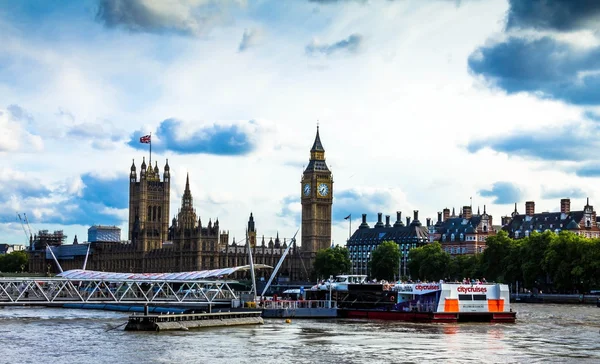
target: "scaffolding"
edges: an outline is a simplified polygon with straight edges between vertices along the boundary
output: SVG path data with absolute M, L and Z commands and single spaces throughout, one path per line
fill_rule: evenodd
M 33 241 L 33 246 L 35 250 L 44 250 L 48 246 L 58 246 L 62 245 L 65 241 L 67 237 L 63 232 L 63 230 L 57 230 L 51 233 L 47 230 L 41 230 L 34 236 Z

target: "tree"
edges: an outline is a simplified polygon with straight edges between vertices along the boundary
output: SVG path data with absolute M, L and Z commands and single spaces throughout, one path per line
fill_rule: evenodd
M 371 254 L 371 258 L 369 264 L 370 276 L 379 279 L 384 279 L 389 281 L 393 281 L 398 272 L 399 267 L 400 253 L 398 244 L 393 241 L 385 241 L 378 246 Z
M 519 255 L 519 247 L 522 242 L 511 239 L 505 231 L 500 231 L 496 236 L 489 236 L 486 240 L 486 248 L 482 254 L 481 261 L 481 265 L 482 271 L 488 281 L 505 282 L 513 282 L 513 280 L 522 280 L 520 270 L 521 267 Z
M 15 251 L 8 254 L 0 255 L 0 271 L 5 272 L 20 272 L 28 268 L 28 254 L 24 251 Z
M 335 246 L 337 247 L 319 250 L 316 255 L 314 266 L 317 276 L 323 278 L 329 278 L 329 277 L 349 272 L 351 265 L 351 261 L 349 257 L 349 253 L 347 247 Z
M 458 255 L 451 258 L 447 273 L 445 277 L 451 280 L 455 280 L 460 281 L 467 277 L 476 277 L 481 278 L 485 276 L 481 271 L 481 266 L 480 262 L 481 254 L 477 254 L 473 255 Z
M 451 259 L 450 255 L 442 249 L 440 242 L 433 242 L 418 248 L 414 248 L 409 251 L 409 268 L 413 279 L 437 281 L 444 278 L 447 274 L 449 270 Z

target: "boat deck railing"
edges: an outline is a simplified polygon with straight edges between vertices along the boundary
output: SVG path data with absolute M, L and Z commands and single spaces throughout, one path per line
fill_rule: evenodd
M 275 301 L 269 300 L 261 303 L 261 308 L 268 309 L 289 309 L 312 308 L 316 309 L 321 308 L 337 308 L 337 301 L 321 300 L 279 300 Z

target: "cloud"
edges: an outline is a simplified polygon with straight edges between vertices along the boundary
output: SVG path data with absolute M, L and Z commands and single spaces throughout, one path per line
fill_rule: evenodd
M 580 177 L 600 177 L 600 164 L 596 162 L 591 162 L 593 163 L 588 163 L 581 166 L 576 167 L 574 170 L 575 174 Z
M 300 198 L 296 195 L 291 195 L 283 198 L 280 203 L 281 205 L 281 209 L 276 215 L 283 218 L 287 221 L 291 221 L 293 226 L 301 226 L 301 205 Z
M 525 28 L 548 29 L 563 31 L 567 31 L 588 28 L 597 28 L 599 24 L 597 19 L 600 15 L 600 2 L 593 0 L 510 0 L 510 7 L 507 19 L 507 28 Z
M 91 141 L 91 145 L 93 148 L 103 150 L 116 148 L 118 143 L 126 138 L 126 132 L 113 126 L 110 122 L 105 121 L 103 122 L 89 123 L 87 122 L 75 124 L 67 128 L 66 135 L 68 137 L 76 139 L 79 141 L 83 140 L 87 140 Z
M 254 47 L 260 44 L 263 38 L 263 31 L 256 29 L 246 29 L 243 34 L 242 39 L 239 45 L 238 50 L 239 52 L 243 52 L 252 47 Z
M 483 189 L 478 191 L 479 195 L 483 197 L 490 197 L 494 198 L 492 203 L 497 204 L 508 204 L 520 201 L 523 195 L 520 189 L 514 184 L 510 182 L 497 182 L 493 184 L 491 189 L 487 190 Z
M 553 189 L 549 189 L 543 188 L 541 195 L 542 199 L 548 199 L 569 198 L 581 198 L 586 197 L 586 193 L 581 189 L 576 187 L 571 188 Z
M 381 189 L 371 188 L 356 188 L 348 190 L 334 191 L 334 201 L 332 207 L 332 221 L 334 225 L 339 224 L 348 225 L 348 221 L 344 218 L 350 214 L 353 222 L 360 221 L 362 214 L 367 214 L 368 221 L 372 224 L 377 221 L 377 213 L 381 212 L 384 216 L 390 214 L 392 223 L 395 222 L 396 217 L 395 212 L 404 210 L 403 217 L 408 216 L 413 217 L 413 211 L 409 209 L 409 205 L 406 201 L 405 195 L 400 189 L 394 188 L 385 188 Z M 302 209 L 300 197 L 297 195 L 290 195 L 281 200 L 281 208 L 277 216 L 293 221 L 295 226 L 300 226 L 301 222 L 301 213 Z M 358 226 L 353 224 L 353 228 Z
M 0 203 L 4 203 L 13 198 L 24 200 L 30 198 L 39 198 L 48 195 L 51 191 L 49 188 L 43 185 L 42 181 L 35 179 L 33 179 L 25 174 L 8 168 L 2 168 L 0 171 Z
M 469 67 L 472 72 L 483 77 L 493 85 L 505 90 L 509 94 L 521 92 L 531 92 L 543 97 L 563 100 L 570 103 L 582 105 L 591 105 L 600 103 L 600 47 L 576 47 L 568 43 L 546 36 L 535 40 L 514 37 L 510 37 L 505 41 L 492 45 L 481 47 L 470 56 L 468 62 Z
M 257 146 L 254 133 L 255 135 L 260 129 L 256 122 L 252 120 L 242 124 L 222 125 L 218 124 L 206 125 L 196 130 L 190 130 L 192 126 L 184 124 L 182 121 L 175 119 L 165 119 L 159 126 L 155 134 L 152 134 L 152 144 L 153 150 L 160 151 L 170 151 L 181 154 L 198 154 L 202 153 L 206 154 L 225 155 L 245 155 L 255 150 Z M 147 145 L 139 143 L 139 138 L 147 133 L 136 130 L 128 144 L 134 148 L 143 150 L 147 149 Z
M 571 124 L 560 128 L 547 128 L 546 130 L 532 131 L 516 131 L 509 135 L 505 136 L 492 137 L 473 141 L 467 145 L 467 151 L 474 153 L 485 148 L 489 148 L 493 150 L 515 156 L 545 160 L 562 161 L 582 161 L 590 158 L 590 154 L 585 150 L 600 148 L 599 135 L 597 127 L 580 124 L 576 126 Z
M 128 196 L 129 181 L 127 177 L 104 178 L 89 174 L 85 174 L 75 181 L 52 184 L 48 184 L 34 176 L 10 170 L 0 170 L 0 218 L 4 220 L 13 219 L 16 212 L 26 213 L 31 223 L 74 225 L 80 225 L 89 226 L 93 224 L 100 224 L 119 225 L 127 218 Z
M 32 133 L 26 129 L 32 117 L 23 109 L 17 105 L 11 105 L 5 110 L 0 109 L 0 141 L 0 153 L 5 152 L 35 152 L 43 149 L 43 142 L 41 137 Z
M 232 21 L 229 10 L 245 5 L 246 1 L 242 0 L 179 0 L 165 1 L 143 0 L 99 0 L 98 9 L 95 19 L 109 28 L 122 28 L 132 32 L 163 33 L 171 33 L 192 36 L 203 36 L 216 26 L 228 23 Z
M 347 38 L 331 44 L 322 43 L 315 39 L 309 44 L 305 47 L 305 51 L 307 55 L 314 55 L 320 53 L 326 55 L 330 55 L 334 53 L 345 51 L 349 53 L 355 53 L 359 50 L 363 43 L 363 37 L 359 34 L 352 34 Z

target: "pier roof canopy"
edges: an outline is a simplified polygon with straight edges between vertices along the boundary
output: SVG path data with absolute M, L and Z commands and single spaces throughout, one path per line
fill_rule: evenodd
M 165 273 L 128 273 L 110 272 L 94 271 L 78 269 L 65 271 L 57 275 L 57 276 L 69 279 L 91 279 L 114 280 L 154 280 L 158 281 L 177 280 L 193 280 L 215 278 L 226 276 L 239 271 L 245 271 L 250 270 L 250 265 L 201 271 Z M 269 269 L 274 267 L 264 264 L 254 264 L 254 269 Z

